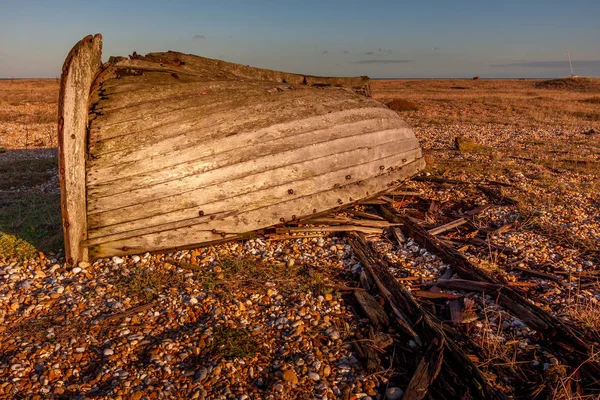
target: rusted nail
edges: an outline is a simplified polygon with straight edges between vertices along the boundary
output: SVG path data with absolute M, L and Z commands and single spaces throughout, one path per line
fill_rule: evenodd
M 385 167 L 386 166 L 382 165 L 378 168 L 383 171 L 385 168 Z
M 214 228 L 211 232 L 214 234 L 217 234 L 217 230 L 215 229 Z
M 339 199 L 337 200 L 338 204 L 343 204 L 343 203 L 342 199 Z
M 285 222 L 285 218 L 281 217 L 280 220 L 280 222 L 283 222 L 281 223 Z
M 404 158 L 403 157 L 402 162 L 406 162 L 407 160 L 408 159 Z
M 296 215 L 292 215 L 292 220 L 295 220 L 296 219 Z
M 351 179 L 351 175 L 346 175 L 345 179 L 346 177 L 346 180 L 350 180 Z
M 198 216 L 204 216 L 204 211 L 200 210 L 198 214 L 200 215 Z
M 317 209 L 313 209 L 313 214 L 316 213 L 317 213 Z
M 214 220 L 215 218 L 214 214 L 213 216 L 212 214 L 210 217 L 211 220 Z
M 293 193 L 294 195 L 294 190 L 292 189 L 288 189 L 288 194 L 292 195 Z
M 122 251 L 127 251 L 129 248 L 127 246 L 123 246 L 122 249 Z

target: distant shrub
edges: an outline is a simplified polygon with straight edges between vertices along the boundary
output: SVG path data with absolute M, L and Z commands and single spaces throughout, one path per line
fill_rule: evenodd
M 386 103 L 386 106 L 395 111 L 418 111 L 418 105 L 414 102 L 403 99 L 395 99 Z
M 554 79 L 535 82 L 534 86 L 539 89 L 563 90 L 572 91 L 588 92 L 592 91 L 596 92 L 600 90 L 600 79 L 595 78 L 577 77 L 570 77 L 566 78 Z

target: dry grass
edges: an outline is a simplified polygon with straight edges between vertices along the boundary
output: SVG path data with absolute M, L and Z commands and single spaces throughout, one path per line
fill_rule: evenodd
M 505 125 L 537 126 L 541 124 L 554 124 L 577 125 L 582 123 L 597 122 L 597 104 L 590 93 L 600 93 L 600 79 L 584 80 L 585 90 L 564 90 L 543 81 L 535 80 L 483 80 L 378 80 L 371 83 L 375 99 L 387 104 L 391 100 L 399 98 L 405 101 L 418 104 L 419 113 L 407 113 L 404 118 L 414 126 L 425 126 L 461 123 L 478 124 L 486 124 L 491 123 Z

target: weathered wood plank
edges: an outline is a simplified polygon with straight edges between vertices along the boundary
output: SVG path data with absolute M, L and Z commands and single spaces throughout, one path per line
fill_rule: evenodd
M 204 203 L 205 199 L 210 198 L 201 190 L 197 193 L 197 197 L 187 197 L 186 193 L 156 202 L 148 203 L 120 209 L 105 213 L 89 215 L 90 227 L 89 237 L 100 237 L 139 229 L 143 227 L 147 230 L 155 231 L 186 226 L 192 223 L 199 223 L 211 218 L 217 218 L 221 215 L 234 213 L 238 210 L 249 210 L 261 208 L 291 200 L 304 198 L 308 196 L 332 189 L 358 183 L 365 180 L 371 179 L 381 173 L 379 161 L 375 161 L 363 166 L 354 166 L 349 168 L 296 181 L 293 184 L 293 193 L 289 192 L 290 188 L 287 184 L 247 193 L 243 195 L 231 196 L 230 190 L 235 190 L 236 182 L 216 186 L 222 198 L 211 203 Z M 406 166 L 408 171 L 412 170 L 411 164 L 420 160 L 419 149 L 413 154 L 394 156 L 386 163 L 400 167 Z M 351 203 L 350 196 L 344 196 L 338 199 L 343 203 Z M 313 209 L 321 210 L 315 206 L 307 215 L 313 214 Z M 290 212 L 299 218 L 302 214 Z M 352 179 L 345 179 L 349 174 Z
M 101 58 L 102 38 L 99 34 L 95 36 L 88 36 L 75 45 L 67 57 L 63 66 L 59 98 L 59 120 L 58 125 L 59 165 L 61 192 L 61 203 L 65 241 L 66 257 L 69 263 L 75 263 L 79 261 L 87 261 L 88 257 L 87 249 L 80 244 L 87 238 L 86 191 L 85 181 L 86 167 L 86 140 L 89 92 L 94 77 L 101 66 Z
M 90 253 L 96 258 L 110 255 L 133 254 L 145 251 L 154 251 L 181 247 L 187 244 L 200 243 L 230 236 L 235 237 L 238 232 L 243 231 L 247 232 L 279 223 L 282 218 L 286 221 L 292 220 L 293 213 L 298 216 L 310 215 L 315 210 L 327 210 L 350 202 L 350 198 L 358 199 L 367 193 L 371 194 L 378 190 L 399 185 L 406 178 L 413 175 L 424 168 L 424 159 L 419 159 L 401 168 L 383 174 L 361 182 L 357 182 L 322 192 L 297 198 L 293 200 L 263 208 L 248 211 L 241 207 L 239 213 L 212 220 L 199 226 L 191 221 L 189 226 L 146 235 L 142 234 L 138 236 L 91 246 Z
M 127 136 L 128 141 L 124 150 L 100 156 L 92 147 L 91 154 L 92 158 L 89 163 L 89 185 L 112 181 L 200 159 L 207 156 L 233 151 L 245 151 L 262 143 L 266 146 L 276 144 L 293 143 L 293 138 L 299 139 L 306 135 L 313 136 L 320 130 L 325 137 L 338 138 L 360 133 L 363 125 L 365 132 L 377 130 L 394 129 L 411 131 L 399 124 L 384 110 L 376 109 L 348 110 L 304 119 L 294 123 L 284 122 L 258 129 L 254 127 L 241 127 L 237 121 L 234 125 L 223 120 L 232 117 L 235 121 L 236 115 L 221 115 L 208 117 L 191 125 L 183 120 L 176 128 L 184 132 L 175 136 L 160 129 L 148 132 L 148 141 L 144 141 L 144 135 Z M 352 121 L 368 120 L 353 127 Z M 345 133 L 344 125 L 348 125 L 349 132 Z M 172 157 L 177 153 L 177 158 Z
M 202 168 L 194 174 L 160 183 L 152 186 L 129 190 L 126 197 L 117 193 L 113 195 L 100 197 L 91 192 L 88 207 L 90 213 L 104 212 L 173 196 L 177 194 L 204 189 L 208 186 L 229 183 L 245 180 L 246 186 L 237 186 L 237 192 L 243 193 L 249 189 L 281 184 L 316 175 L 323 171 L 329 171 L 360 164 L 366 160 L 377 160 L 392 156 L 404 149 L 408 159 L 411 155 L 408 151 L 418 151 L 419 147 L 416 139 L 401 141 L 398 149 L 394 144 L 394 137 L 389 138 L 388 130 L 369 134 L 356 136 L 346 139 L 340 139 L 307 146 L 299 149 L 286 151 L 282 153 L 263 156 L 250 152 L 249 160 L 221 168 L 214 168 L 215 163 L 206 162 Z M 364 146 L 364 139 L 374 143 L 373 147 Z M 222 156 L 220 161 L 227 163 L 227 156 Z M 206 192 L 206 196 L 210 198 L 210 192 Z

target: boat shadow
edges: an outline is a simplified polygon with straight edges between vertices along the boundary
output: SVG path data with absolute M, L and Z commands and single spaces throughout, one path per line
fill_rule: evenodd
M 47 254 L 57 254 L 62 251 L 63 239 L 61 223 L 60 194 L 57 161 L 57 150 L 53 148 L 34 149 L 0 150 L 0 257 L 17 258 L 23 259 L 34 257 L 40 252 Z

